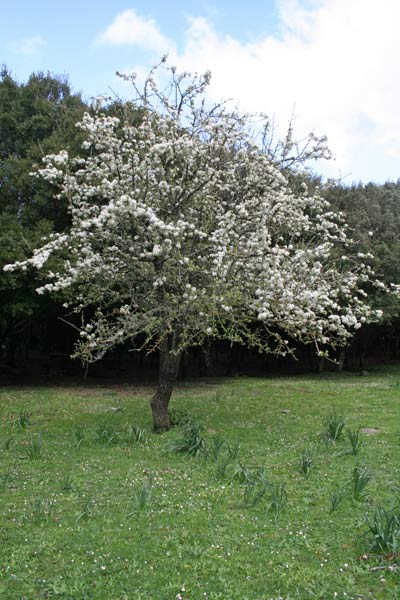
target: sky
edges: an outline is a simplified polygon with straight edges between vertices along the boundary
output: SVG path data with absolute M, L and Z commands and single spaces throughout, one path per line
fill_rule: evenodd
M 33 71 L 41 71 L 68 76 L 74 91 L 80 91 L 86 100 L 113 92 L 128 99 L 131 93 L 130 87 L 115 76 L 115 71 L 145 73 L 167 52 L 171 63 L 181 70 L 201 73 L 210 69 L 212 77 L 209 93 L 212 100 L 230 99 L 242 112 L 263 112 L 273 118 L 279 135 L 283 135 L 292 117 L 295 137 L 301 139 L 311 132 L 319 136 L 326 135 L 335 160 L 316 164 L 314 169 L 326 177 L 340 178 L 344 183 L 397 180 L 400 174 L 400 0 L 249 0 L 245 2 L 219 1 L 165 0 L 71 0 L 64 2 L 53 0 L 0 0 L 0 63 L 5 64 L 18 81 L 25 81 Z

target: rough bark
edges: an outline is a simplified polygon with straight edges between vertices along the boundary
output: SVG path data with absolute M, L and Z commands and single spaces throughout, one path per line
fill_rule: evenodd
M 177 334 L 167 334 L 161 341 L 159 351 L 159 379 L 157 389 L 150 402 L 153 420 L 153 427 L 155 432 L 161 432 L 169 430 L 171 426 L 168 413 L 168 407 L 171 395 L 177 378 L 181 357 L 181 353 L 176 351 L 177 343 Z

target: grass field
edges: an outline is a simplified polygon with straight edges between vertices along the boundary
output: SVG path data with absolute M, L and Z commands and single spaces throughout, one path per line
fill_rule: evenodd
M 151 388 L 126 385 L 5 388 L 0 391 L 0 505 L 1 509 L 0 596 L 6 600 L 46 598 L 110 600 L 173 600 L 366 599 L 400 599 L 400 572 L 397 568 L 397 543 L 400 539 L 400 368 L 393 367 L 363 376 L 344 374 L 261 378 L 213 379 L 179 384 L 171 404 L 182 424 L 164 435 L 151 434 L 148 404 Z M 375 518 L 378 533 L 375 539 L 369 527 Z M 358 427 L 378 430 L 357 434 Z M 184 424 L 185 416 L 190 418 L 192 425 Z

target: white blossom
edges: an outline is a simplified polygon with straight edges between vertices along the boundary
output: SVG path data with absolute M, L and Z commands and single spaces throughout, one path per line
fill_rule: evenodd
M 352 260 L 346 227 L 340 215 L 333 213 L 318 191 L 311 196 L 305 183 L 299 196 L 294 195 L 287 180 L 252 137 L 248 119 L 222 105 L 210 108 L 202 100 L 211 75 L 201 77 L 179 76 L 175 73 L 166 92 L 161 92 L 151 78 L 133 106 L 140 111 L 133 119 L 128 106 L 125 120 L 101 114 L 86 114 L 77 126 L 85 133 L 84 156 L 71 160 L 66 151 L 45 157 L 38 175 L 57 186 L 57 198 L 68 198 L 72 225 L 67 233 L 53 236 L 27 260 L 4 267 L 8 271 L 30 267 L 43 269 L 50 260 L 51 280 L 37 291 L 69 293 L 68 305 L 80 310 L 86 307 L 98 307 L 90 324 L 82 329 L 80 355 L 88 361 L 102 356 L 107 349 L 144 332 L 148 339 L 159 339 L 165 331 L 179 331 L 179 348 L 202 342 L 205 336 L 213 335 L 260 345 L 264 349 L 285 354 L 290 348 L 289 337 L 324 345 L 345 342 L 362 323 L 375 316 L 365 301 L 364 285 L 373 275 L 368 266 Z M 57 273 L 51 260 L 57 256 Z M 260 331 L 251 325 L 258 320 Z

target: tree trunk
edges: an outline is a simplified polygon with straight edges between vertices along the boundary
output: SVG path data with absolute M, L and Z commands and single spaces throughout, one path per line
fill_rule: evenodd
M 173 334 L 168 334 L 161 340 L 159 352 L 159 378 L 158 387 L 150 402 L 153 420 L 153 427 L 155 432 L 161 432 L 169 430 L 171 426 L 168 413 L 168 407 L 173 388 L 177 378 L 181 356 L 181 352 L 176 352 L 177 340 L 177 336 L 174 332 Z

